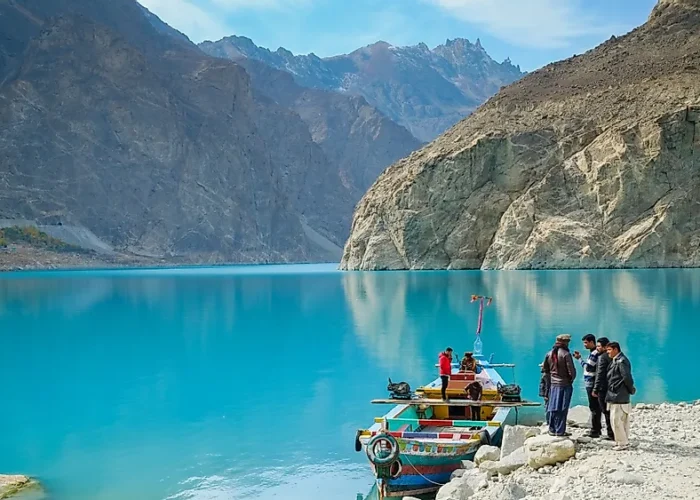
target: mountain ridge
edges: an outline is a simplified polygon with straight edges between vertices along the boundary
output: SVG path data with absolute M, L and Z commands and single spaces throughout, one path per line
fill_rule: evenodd
M 16 0 L 0 3 L 0 28 L 8 35 L 0 40 L 0 118 L 5 125 L 0 132 L 0 219 L 32 220 L 39 225 L 64 224 L 89 230 L 117 251 L 177 262 L 301 262 L 329 260 L 330 241 L 340 245 L 347 234 L 353 202 L 339 175 L 296 114 L 257 94 L 251 86 L 250 77 L 240 65 L 208 56 L 191 43 L 156 29 L 135 0 Z
M 373 43 L 347 54 L 321 58 L 312 53 L 307 55 L 296 55 L 281 47 L 274 51 L 257 46 L 250 38 L 234 35 L 215 42 L 206 41 L 198 45 L 210 55 L 232 59 L 243 57 L 259 60 L 277 69 L 289 72 L 301 86 L 359 95 L 395 122 L 405 127 L 419 140 L 428 141 L 467 115 L 499 90 L 502 85 L 510 83 L 524 75 L 519 67 L 512 64 L 509 59 L 499 64 L 487 54 L 479 39 L 474 45 L 466 39 L 449 40 L 431 50 L 424 42 L 415 46 L 397 47 L 383 41 Z

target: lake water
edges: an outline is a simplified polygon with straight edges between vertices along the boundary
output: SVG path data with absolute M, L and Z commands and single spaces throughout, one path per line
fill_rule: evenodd
M 690 400 L 700 398 L 694 370 L 700 348 L 696 322 L 700 311 L 700 272 L 692 270 L 557 272 L 479 272 L 339 273 L 334 266 L 253 266 L 245 267 L 167 270 L 17 273 L 0 276 L 0 472 L 35 475 L 45 484 L 49 498 L 63 500 L 162 499 L 353 500 L 373 483 L 364 454 L 353 452 L 355 430 L 372 424 L 372 418 L 387 408 L 369 405 L 373 397 L 384 397 L 388 376 L 417 386 L 436 377 L 436 354 L 449 344 L 459 352 L 472 348 L 478 307 L 469 300 L 473 292 L 494 296 L 484 318 L 484 353 L 495 353 L 495 362 L 516 362 L 515 374 L 507 370 L 502 375 L 522 385 L 526 398 L 537 398 L 539 363 L 557 333 L 570 332 L 578 349 L 580 336 L 591 331 L 618 340 L 631 359 L 639 390 L 636 401 Z M 575 396 L 580 403 L 586 395 L 580 383 Z

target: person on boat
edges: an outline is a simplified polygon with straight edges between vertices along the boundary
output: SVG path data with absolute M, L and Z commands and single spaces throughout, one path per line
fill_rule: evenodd
M 464 356 L 461 361 L 460 372 L 466 372 L 470 371 L 475 373 L 477 368 L 477 363 L 475 358 L 473 358 L 473 352 L 465 352 Z
M 614 441 L 614 434 L 611 422 L 610 413 L 606 400 L 608 384 L 607 375 L 611 360 L 607 352 L 607 346 L 609 343 L 609 339 L 605 337 L 600 337 L 597 342 L 596 347 L 599 354 L 596 370 L 596 374 L 594 383 L 594 387 L 592 395 L 597 398 L 602 412 L 605 418 L 606 423 L 607 439 Z
M 597 364 L 598 363 L 599 353 L 596 347 L 596 337 L 592 334 L 587 334 L 582 339 L 584 346 L 589 352 L 587 359 L 584 359 L 579 351 L 574 351 L 573 356 L 580 362 L 583 369 L 583 374 L 584 380 L 592 422 L 591 430 L 587 436 L 593 438 L 600 438 L 602 430 L 602 424 L 601 420 L 602 414 L 602 409 L 597 397 L 593 395 Z
M 622 353 L 618 342 L 610 342 L 607 346 L 607 352 L 611 359 L 607 377 L 608 386 L 606 398 L 609 407 L 617 450 L 623 450 L 629 447 L 629 438 L 631 403 L 630 405 L 631 395 L 636 394 L 630 360 Z
M 442 400 L 447 400 L 447 395 L 446 393 L 450 378 L 452 370 L 451 366 L 453 349 L 451 347 L 447 347 L 439 356 L 439 371 L 442 384 L 441 389 Z
M 466 386 L 465 390 L 467 394 L 467 398 L 472 401 L 481 401 L 483 392 L 483 387 L 481 383 L 477 381 L 470 382 L 470 384 Z M 471 416 L 472 420 L 477 421 L 481 420 L 481 406 L 471 406 Z
M 569 350 L 569 344 L 572 337 L 568 334 L 563 334 L 556 337 L 556 341 L 552 349 L 545 357 L 543 364 L 544 373 L 548 375 L 550 386 L 549 398 L 547 405 L 547 418 L 549 426 L 549 435 L 566 436 L 571 435 L 566 432 L 567 418 L 573 392 L 573 383 L 576 377 L 576 370 L 573 362 L 573 358 Z

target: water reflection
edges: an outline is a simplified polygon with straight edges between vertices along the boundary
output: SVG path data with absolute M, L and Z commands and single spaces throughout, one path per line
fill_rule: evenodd
M 700 348 L 695 319 L 700 311 L 700 271 L 690 270 L 559 272 L 423 272 L 419 273 L 247 272 L 237 274 L 225 269 L 221 272 L 63 273 L 0 280 L 0 342 L 0 379 L 13 381 L 4 387 L 0 427 L 13 429 L 0 445 L 0 470 L 36 473 L 45 481 L 55 499 L 177 498 L 290 499 L 353 498 L 358 491 L 367 491 L 373 480 L 363 455 L 353 452 L 354 431 L 369 424 L 379 409 L 369 404 L 370 399 L 385 395 L 386 377 L 408 381 L 414 387 L 436 377 L 436 354 L 448 344 L 460 351 L 471 350 L 478 309 L 469 299 L 474 292 L 495 297 L 484 318 L 485 352 L 494 352 L 498 361 L 517 363 L 515 378 L 529 398 L 537 398 L 537 365 L 557 333 L 566 331 L 578 338 L 588 331 L 618 339 L 632 361 L 639 387 L 638 401 L 698 399 L 692 355 Z
M 365 347 L 384 365 L 395 368 L 408 363 L 410 359 L 431 358 L 446 344 L 455 344 L 456 348 L 469 347 L 477 311 L 468 301 L 472 293 L 482 293 L 495 297 L 491 312 L 487 310 L 484 325 L 485 349 L 504 361 L 517 361 L 523 385 L 536 391 L 532 372 L 558 333 L 567 332 L 573 335 L 575 348 L 581 350 L 579 338 L 588 332 L 619 341 L 637 367 L 642 379 L 639 397 L 657 401 L 672 397 L 662 375 L 663 365 L 670 362 L 659 357 L 676 350 L 678 345 L 700 347 L 690 323 L 700 309 L 700 271 L 671 269 L 642 271 L 524 272 L 381 273 L 352 273 L 344 276 L 343 281 L 347 300 L 353 314 L 356 333 Z M 422 363 L 420 371 L 410 371 L 414 382 L 421 383 L 435 374 L 430 363 Z M 683 390 L 676 386 L 672 392 L 679 395 Z

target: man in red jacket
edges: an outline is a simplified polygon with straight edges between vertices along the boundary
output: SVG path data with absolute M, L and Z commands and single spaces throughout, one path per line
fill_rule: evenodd
M 440 353 L 439 358 L 439 370 L 442 383 L 441 391 L 443 400 L 447 400 L 446 392 L 448 385 L 452 369 L 451 365 L 452 361 L 452 356 L 453 350 L 451 347 L 447 347 L 444 352 Z

